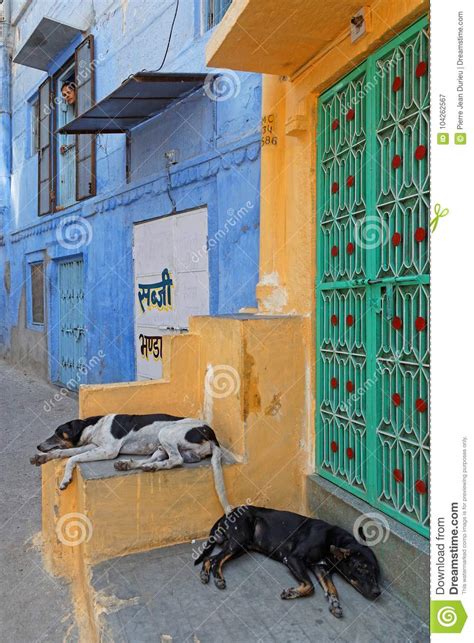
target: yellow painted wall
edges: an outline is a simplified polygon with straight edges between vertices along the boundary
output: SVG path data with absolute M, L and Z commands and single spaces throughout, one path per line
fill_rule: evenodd
M 214 428 L 220 441 L 238 456 L 239 462 L 225 466 L 225 480 L 230 502 L 235 505 L 249 502 L 298 511 L 305 511 L 305 479 L 312 452 L 307 391 L 308 383 L 303 336 L 304 320 L 298 317 L 249 318 L 245 319 L 201 317 L 193 319 L 190 335 L 173 338 L 170 381 L 82 387 L 80 395 L 81 415 L 85 417 L 97 413 L 171 411 L 179 414 L 192 409 L 194 415 L 205 418 Z M 111 557 L 204 536 L 223 511 L 216 496 L 210 466 L 184 467 L 168 471 L 130 473 L 103 479 L 85 479 L 77 469 L 72 486 L 62 493 L 57 489 L 64 468 L 61 462 L 51 462 L 43 467 L 43 530 L 51 567 L 61 574 L 72 575 L 74 568 L 74 552 L 63 543 L 57 528 L 62 517 L 73 512 L 82 512 L 90 522 L 89 538 L 81 545 L 81 555 L 86 565 Z M 206 373 L 212 364 L 217 379 L 206 387 Z M 193 373 L 188 381 L 185 373 Z

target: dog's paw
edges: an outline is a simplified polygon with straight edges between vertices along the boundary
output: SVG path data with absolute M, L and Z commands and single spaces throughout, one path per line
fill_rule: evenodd
M 331 614 L 337 618 L 341 618 L 343 614 L 342 609 L 338 600 L 336 599 L 330 599 L 329 610 Z
M 114 463 L 114 468 L 117 470 L 122 471 L 126 471 L 130 469 L 131 460 L 119 460 Z
M 281 599 L 286 600 L 297 598 L 300 596 L 299 592 L 294 588 L 289 588 L 282 591 L 280 597 L 281 595 Z
M 226 588 L 226 582 L 224 578 L 220 578 L 216 577 L 214 580 L 216 587 L 222 590 Z
M 156 470 L 155 467 L 156 466 L 152 463 L 148 464 L 143 464 L 141 467 L 142 470 L 147 472 L 151 472 Z
M 40 466 L 46 463 L 47 461 L 47 456 L 44 454 L 36 454 L 36 455 L 30 458 L 30 463 L 33 465 Z
M 206 570 L 201 570 L 200 575 L 200 579 L 203 584 L 207 584 L 209 581 L 210 576 L 209 572 L 205 571 Z

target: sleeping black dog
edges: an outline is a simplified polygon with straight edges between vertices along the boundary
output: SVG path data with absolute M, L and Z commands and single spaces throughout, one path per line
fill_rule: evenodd
M 224 589 L 226 584 L 222 571 L 223 565 L 228 561 L 248 551 L 259 552 L 286 565 L 300 585 L 283 590 L 281 599 L 291 599 L 311 595 L 315 589 L 308 573 L 313 571 L 329 602 L 329 611 L 339 619 L 343 614 L 332 578 L 334 572 L 339 574 L 366 598 L 375 599 L 381 594 L 378 583 L 379 569 L 375 555 L 369 547 L 360 543 L 348 531 L 319 520 L 288 512 L 252 506 L 240 506 L 218 520 L 213 527 L 200 555 L 195 561 L 195 565 L 203 562 L 200 575 L 202 583 L 208 583 L 211 571 L 217 588 Z M 217 543 L 222 550 L 216 555 L 209 556 Z M 361 529 L 358 534 L 365 540 Z

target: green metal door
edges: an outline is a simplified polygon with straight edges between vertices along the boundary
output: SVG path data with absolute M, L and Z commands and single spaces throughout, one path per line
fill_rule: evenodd
M 423 19 L 367 59 L 363 64 L 319 98 L 318 142 L 317 357 L 317 473 L 427 536 L 429 527 L 428 477 L 429 473 L 429 128 L 429 49 L 427 19 Z

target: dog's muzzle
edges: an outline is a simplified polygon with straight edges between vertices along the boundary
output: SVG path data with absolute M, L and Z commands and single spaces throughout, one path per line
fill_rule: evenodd
M 70 443 L 69 443 L 55 435 L 40 444 L 37 447 L 38 450 L 44 453 L 48 452 L 55 449 L 61 449 L 70 448 Z

